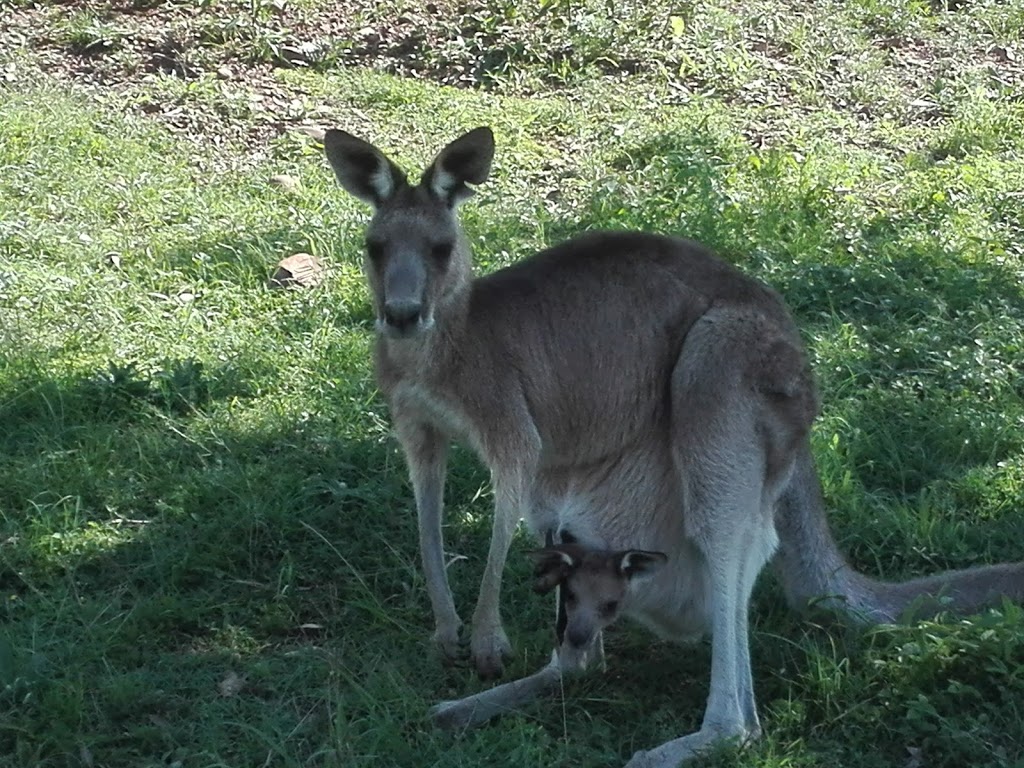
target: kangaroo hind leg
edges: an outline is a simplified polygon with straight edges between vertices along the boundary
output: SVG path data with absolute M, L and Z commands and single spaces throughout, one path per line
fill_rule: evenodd
M 750 662 L 748 611 L 755 580 L 779 544 L 773 521 L 775 498 L 791 467 L 792 413 L 800 408 L 789 400 L 802 394 L 800 352 L 796 346 L 791 349 L 795 381 L 779 380 L 777 369 L 758 379 L 766 350 L 778 346 L 778 327 L 761 317 L 713 310 L 696 324 L 684 346 L 672 380 L 673 456 L 681 479 L 685 534 L 703 554 L 712 646 L 710 690 L 701 729 L 634 756 L 626 768 L 673 768 L 726 741 L 747 742 L 760 734 Z M 777 368 L 786 362 L 772 361 Z

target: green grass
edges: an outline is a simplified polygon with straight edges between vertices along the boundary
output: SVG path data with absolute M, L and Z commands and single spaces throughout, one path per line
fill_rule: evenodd
M 209 2 L 183 17 L 183 4 L 47 6 L 0 1 L 0 13 L 35 13 L 37 44 L 0 47 L 0 290 L 0 766 L 608 766 L 700 725 L 710 662 L 705 645 L 678 651 L 633 627 L 616 627 L 608 641 L 609 674 L 571 682 L 565 693 L 460 738 L 427 727 L 428 706 L 481 688 L 468 668 L 443 668 L 429 650 L 432 621 L 418 562 L 411 490 L 368 364 L 372 317 L 358 267 L 364 209 L 337 189 L 318 148 L 275 124 L 336 123 L 375 142 L 415 171 L 460 130 L 490 123 L 500 142 L 493 178 L 463 210 L 481 270 L 490 270 L 589 227 L 639 228 L 694 236 L 784 292 L 805 333 L 826 403 L 813 438 L 837 539 L 860 569 L 889 578 L 1022 557 L 1024 481 L 1024 73 L 1019 62 L 1024 15 L 1016 3 L 684 3 L 659 11 L 639 3 L 439 3 L 435 13 L 405 19 L 391 2 L 339 12 L 328 4 Z M 1013 605 L 971 620 L 846 634 L 796 620 L 766 577 L 754 605 L 753 670 L 766 737 L 744 753 L 726 751 L 706 764 L 756 766 L 1012 766 L 1024 763 L 1024 613 Z M 447 537 L 456 602 L 469 617 L 490 535 L 488 476 L 466 450 L 452 460 Z M 550 653 L 550 605 L 529 592 L 525 537 L 510 554 L 503 610 L 517 653 L 506 674 L 532 672 Z M 333 12 L 316 61 L 225 82 L 215 68 L 265 62 Z M 328 282 L 313 291 L 267 291 L 263 283 L 277 259 L 296 251 L 314 252 L 331 266 Z M 166 17 L 192 70 L 146 69 L 144 25 Z M 423 30 L 413 54 L 365 44 L 367 26 L 397 45 L 408 27 Z M 301 178 L 302 191 L 289 195 L 266 182 L 280 172 Z M 279 104 L 249 98 L 265 86 L 290 96 Z M 80 69 L 54 69 L 54 51 Z

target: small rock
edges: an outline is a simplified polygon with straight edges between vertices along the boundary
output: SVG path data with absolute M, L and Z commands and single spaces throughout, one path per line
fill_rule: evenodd
M 285 174 L 279 174 L 270 178 L 270 184 L 279 188 L 283 191 L 290 194 L 295 194 L 301 191 L 301 182 L 295 177 Z
M 221 65 L 216 71 L 217 76 L 221 79 L 228 80 L 233 79 L 233 73 L 231 69 L 226 65 Z
M 325 274 L 324 268 L 313 255 L 306 253 L 296 253 L 282 260 L 268 280 L 267 287 L 273 289 L 277 288 L 298 287 L 312 288 L 322 282 Z

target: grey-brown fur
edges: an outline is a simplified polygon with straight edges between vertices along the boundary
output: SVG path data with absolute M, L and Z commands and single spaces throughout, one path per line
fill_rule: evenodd
M 642 578 L 581 579 L 596 596 L 621 587 L 614 614 L 632 616 L 668 638 L 712 637 L 711 689 L 701 730 L 635 756 L 630 766 L 674 766 L 723 738 L 754 738 L 759 731 L 748 653 L 747 606 L 755 578 L 771 558 L 791 601 L 800 607 L 816 596 L 871 621 L 893 619 L 923 594 L 947 588 L 954 608 L 974 609 L 999 593 L 1024 597 L 1024 566 L 997 566 L 898 585 L 878 583 L 851 570 L 829 535 L 808 440 L 818 401 L 797 329 L 778 295 L 691 241 L 638 233 L 589 233 L 482 278 L 472 278 L 471 256 L 454 210 L 488 174 L 494 149 L 492 133 L 480 127 L 446 146 L 415 187 L 378 149 L 339 130 L 325 133 L 325 150 L 341 185 L 376 208 L 367 230 L 366 271 L 377 315 L 376 372 L 408 463 L 418 509 L 421 553 L 440 646 L 448 656 L 459 653 L 459 621 L 444 571 L 441 524 L 447 444 L 457 438 L 472 447 L 493 472 L 496 522 L 473 621 L 470 652 L 481 675 L 498 675 L 509 649 L 498 610 L 501 575 L 514 526 L 523 517 L 538 536 L 555 531 L 571 531 L 580 561 L 620 566 L 628 552 L 664 552 L 666 563 L 646 569 Z M 518 705 L 551 685 L 564 671 L 581 667 L 599 647 L 572 647 L 565 641 L 537 675 L 435 708 L 433 717 L 444 726 L 470 725 Z

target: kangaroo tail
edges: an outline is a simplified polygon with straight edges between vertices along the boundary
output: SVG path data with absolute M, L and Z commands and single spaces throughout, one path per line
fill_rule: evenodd
M 962 615 L 968 615 L 999 603 L 1004 597 L 1019 603 L 1024 602 L 1024 563 L 1004 563 L 945 572 L 904 582 L 896 583 L 877 581 L 861 576 L 865 591 L 872 596 L 869 607 L 873 616 L 882 617 L 876 620 L 895 622 L 902 618 L 922 617 L 946 610 Z
M 777 507 L 776 526 L 780 541 L 773 565 L 791 606 L 799 610 L 818 605 L 865 623 L 888 623 L 944 611 L 968 615 L 999 602 L 1003 597 L 1024 603 L 1024 563 L 1007 563 L 946 572 L 897 583 L 876 580 L 855 571 L 838 550 L 827 523 L 819 480 L 808 445 L 804 443 L 800 450 L 793 476 Z

